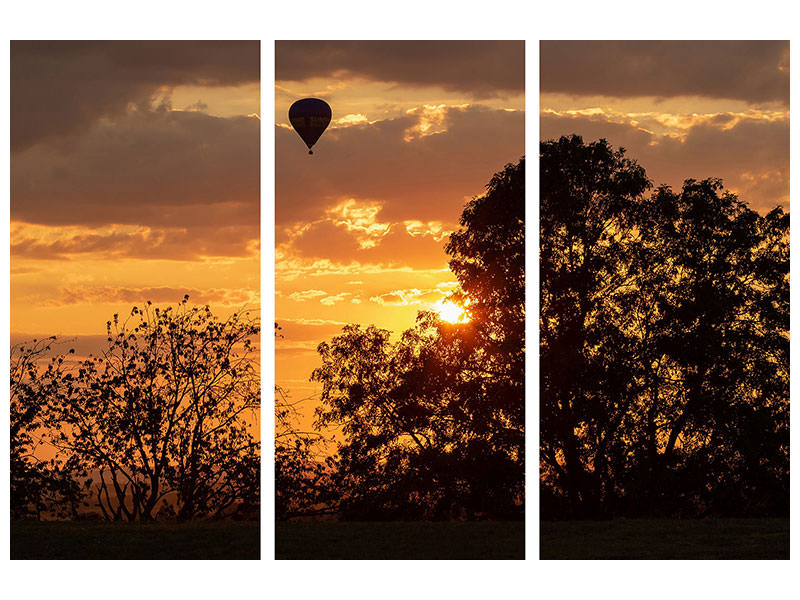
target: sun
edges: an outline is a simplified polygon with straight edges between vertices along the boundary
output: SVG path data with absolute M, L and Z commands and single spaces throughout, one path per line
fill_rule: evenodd
M 439 317 L 443 320 L 450 323 L 463 323 L 468 321 L 469 319 L 464 308 L 449 300 L 442 299 L 432 305 L 432 309 L 439 314 Z

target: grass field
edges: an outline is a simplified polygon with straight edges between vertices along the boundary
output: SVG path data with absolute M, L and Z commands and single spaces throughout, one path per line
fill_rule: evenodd
M 52 522 L 12 521 L 10 529 L 11 542 L 10 559 L 258 559 L 260 552 L 259 522 L 250 521 L 232 521 L 173 523 L 118 523 L 70 521 Z
M 542 522 L 540 533 L 540 559 L 789 559 L 789 519 L 631 519 L 633 520 Z
M 278 522 L 276 526 L 276 559 L 524 559 L 524 522 L 319 522 L 285 523 Z

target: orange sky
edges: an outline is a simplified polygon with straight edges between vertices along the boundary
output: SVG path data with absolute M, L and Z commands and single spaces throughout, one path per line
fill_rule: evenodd
M 95 351 L 105 338 L 105 323 L 115 311 L 125 315 L 133 305 L 147 301 L 174 305 L 188 292 L 191 301 L 209 305 L 220 317 L 240 308 L 259 308 L 259 42 L 14 42 L 11 57 L 12 154 L 11 181 L 11 340 L 55 334 L 74 338 L 81 351 Z
M 789 209 L 789 42 L 774 41 L 690 42 L 679 41 L 603 42 L 542 42 L 540 46 L 541 74 L 540 117 L 542 140 L 577 133 L 588 142 L 605 137 L 613 147 L 625 147 L 629 157 L 638 160 L 656 185 L 667 184 L 678 190 L 684 179 L 722 178 L 724 185 L 757 210 L 765 212 L 779 205 Z
M 373 324 L 399 333 L 413 325 L 417 312 L 441 301 L 456 285 L 444 249 L 448 234 L 456 228 L 465 201 L 482 192 L 493 173 L 524 155 L 524 46 L 522 42 L 276 42 L 276 318 L 284 337 L 276 341 L 276 383 L 289 391 L 293 401 L 317 394 L 319 385 L 307 381 L 318 361 L 315 349 L 320 342 L 332 338 L 347 323 Z M 287 111 L 295 100 L 310 96 L 323 98 L 332 106 L 332 123 L 308 156 L 304 143 L 290 127 Z M 313 409 L 313 400 L 306 405 L 306 414 Z

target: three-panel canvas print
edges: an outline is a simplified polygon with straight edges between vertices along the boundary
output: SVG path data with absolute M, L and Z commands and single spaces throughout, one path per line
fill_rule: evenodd
M 258 559 L 271 546 L 276 560 L 765 559 L 789 559 L 789 41 L 39 41 L 10 43 L 10 555 L 12 559 Z M 274 45 L 274 81 L 261 81 L 262 45 Z M 533 140 L 538 119 L 538 169 L 526 170 L 526 135 Z M 274 186 L 261 186 L 264 148 L 274 160 Z M 539 64 L 539 80 L 526 79 L 526 48 Z M 539 115 L 526 124 L 526 102 L 539 96 Z M 274 247 L 262 245 L 262 223 L 274 229 Z

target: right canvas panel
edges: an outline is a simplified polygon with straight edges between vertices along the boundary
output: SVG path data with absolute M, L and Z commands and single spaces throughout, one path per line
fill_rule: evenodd
M 541 43 L 540 244 L 540 447 L 541 559 L 726 559 L 789 558 L 789 42 L 773 41 L 547 41 Z

